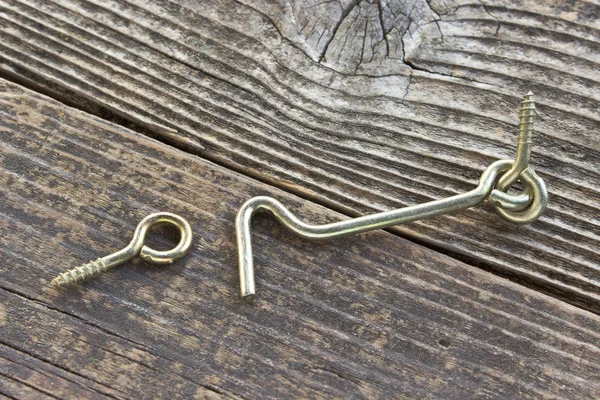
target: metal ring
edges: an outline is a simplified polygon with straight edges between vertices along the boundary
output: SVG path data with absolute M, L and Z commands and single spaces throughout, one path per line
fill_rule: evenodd
M 526 185 L 532 202 L 525 208 L 519 211 L 519 207 L 504 207 L 501 199 L 509 196 L 516 197 L 500 191 L 495 188 L 489 196 L 495 199 L 494 206 L 498 214 L 505 219 L 511 222 L 519 224 L 523 224 L 531 222 L 537 219 L 545 211 L 548 201 L 548 195 L 547 188 L 543 180 L 536 174 L 534 170 L 528 167 L 519 174 L 521 181 Z
M 159 264 L 169 264 L 182 257 L 188 252 L 191 245 L 193 235 L 192 230 L 188 222 L 180 216 L 175 214 L 164 212 L 149 215 L 140 222 L 137 227 L 131 244 L 137 249 L 139 248 L 139 254 L 144 260 Z M 180 241 L 173 249 L 162 251 L 155 250 L 148 246 L 143 244 L 147 231 L 154 225 L 166 223 L 176 226 L 180 233 Z

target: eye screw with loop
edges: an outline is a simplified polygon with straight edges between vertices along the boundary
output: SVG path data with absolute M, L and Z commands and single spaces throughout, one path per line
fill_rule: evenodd
M 536 109 L 533 94 L 530 90 L 524 97 L 521 106 L 519 115 L 520 119 L 518 140 L 516 157 L 510 169 L 501 176 L 496 187 L 498 190 L 505 191 L 518 179 L 520 174 L 527 168 L 530 160 L 534 118 Z
M 535 113 L 536 109 L 532 91 L 526 94 L 521 102 L 519 132 L 516 157 L 509 169 L 500 176 L 495 188 L 489 196 L 488 201 L 493 204 L 498 214 L 505 219 L 513 223 L 522 224 L 530 222 L 538 218 L 546 208 L 548 200 L 548 192 L 544 182 L 529 165 Z M 508 194 L 508 188 L 519 179 L 524 186 L 522 194 L 518 196 Z
M 114 253 L 98 259 L 60 274 L 51 282 L 53 286 L 61 286 L 80 282 L 96 276 L 129 260 L 138 255 L 143 259 L 150 262 L 158 264 L 169 264 L 178 259 L 186 255 L 191 245 L 193 235 L 192 230 L 188 222 L 180 216 L 175 214 L 164 212 L 150 214 L 139 223 L 134 233 L 132 241 L 124 248 Z M 144 244 L 146 232 L 153 226 L 166 223 L 173 225 L 180 231 L 180 241 L 173 249 L 162 251 L 155 250 Z

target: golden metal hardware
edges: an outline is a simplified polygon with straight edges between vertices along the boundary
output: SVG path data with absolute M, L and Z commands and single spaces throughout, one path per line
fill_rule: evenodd
M 533 95 L 530 91 L 521 103 L 520 126 L 516 160 L 500 160 L 493 163 L 481 174 L 478 187 L 466 193 L 426 203 L 323 225 L 312 225 L 303 222 L 274 198 L 265 196 L 255 197 L 243 204 L 237 215 L 236 222 L 236 230 L 239 259 L 239 267 L 241 298 L 251 301 L 255 298 L 255 282 L 250 227 L 252 217 L 258 210 L 269 210 L 286 228 L 303 237 L 313 239 L 325 239 L 360 233 L 448 213 L 468 208 L 487 200 L 494 205 L 497 212 L 505 219 L 515 223 L 522 224 L 534 221 L 542 214 L 546 207 L 548 199 L 547 189 L 543 180 L 528 166 L 535 108 Z M 509 186 L 519 178 L 526 188 L 518 195 L 508 193 Z
M 149 215 L 139 223 L 134 233 L 132 241 L 122 250 L 70 270 L 60 274 L 51 282 L 53 286 L 61 286 L 83 281 L 93 277 L 127 261 L 138 255 L 143 259 L 150 262 L 160 264 L 169 264 L 185 255 L 189 250 L 192 240 L 192 231 L 188 222 L 183 218 L 175 214 L 162 212 Z M 153 226 L 164 223 L 173 224 L 180 232 L 180 241 L 173 249 L 164 251 L 158 251 L 151 248 L 144 244 L 145 236 L 148 230 Z

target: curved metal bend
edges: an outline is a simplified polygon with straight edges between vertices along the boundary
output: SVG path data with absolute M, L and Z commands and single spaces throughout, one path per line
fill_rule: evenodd
M 303 222 L 274 198 L 263 196 L 252 198 L 241 207 L 236 219 L 236 230 L 239 258 L 240 285 L 242 298 L 252 301 L 255 296 L 255 287 L 253 257 L 250 230 L 250 225 L 253 214 L 260 210 L 270 210 L 284 226 L 302 237 L 314 239 L 324 239 L 360 233 L 431 217 L 471 207 L 489 198 L 503 217 L 517 223 L 526 223 L 537 219 L 545 209 L 547 202 L 547 191 L 544 183 L 531 168 L 525 169 L 521 175 L 531 194 L 526 196 L 516 196 L 493 189 L 499 174 L 511 168 L 513 160 L 501 160 L 493 163 L 484 171 L 476 188 L 463 194 L 404 208 L 322 225 L 313 225 Z
M 171 264 L 176 260 L 185 256 L 191 245 L 193 235 L 192 230 L 188 222 L 183 218 L 176 214 L 165 212 L 161 212 L 148 215 L 137 226 L 132 239 L 128 245 L 121 250 L 103 258 L 104 263 L 110 268 L 121 264 L 138 255 L 146 261 L 158 264 Z M 144 244 L 146 235 L 149 229 L 154 226 L 160 224 L 170 224 L 176 227 L 180 233 L 180 241 L 174 248 L 164 251 L 155 250 Z

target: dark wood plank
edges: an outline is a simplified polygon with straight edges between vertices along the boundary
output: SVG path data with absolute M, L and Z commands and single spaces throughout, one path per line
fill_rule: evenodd
M 0 393 L 22 399 L 61 398 L 71 398 L 102 399 L 110 395 L 110 391 L 103 390 L 101 386 L 94 382 L 59 368 L 43 360 L 37 359 L 28 354 L 2 344 L 0 348 Z M 3 292 L 3 299 L 2 314 L 6 316 L 8 312 L 7 305 L 11 304 L 10 300 L 5 299 L 6 292 Z M 11 319 L 18 317 L 18 313 L 12 313 Z M 56 320 L 49 320 L 47 324 L 56 324 Z M 23 309 L 30 309 L 29 303 Z M 60 335 L 60 331 L 55 331 L 56 335 Z
M 124 398 L 222 397 L 245 398 L 390 398 L 395 397 L 490 398 L 539 397 L 576 398 L 600 396 L 600 317 L 464 264 L 384 231 L 318 243 L 296 238 L 270 218 L 256 217 L 255 236 L 259 299 L 252 305 L 240 301 L 233 224 L 237 209 L 250 196 L 261 194 L 276 196 L 310 221 L 327 222 L 343 216 L 128 130 L 73 109 L 3 80 L 0 85 L 0 318 L 0 373 L 9 378 L 0 391 L 7 396 L 26 396 L 26 391 L 56 396 L 72 395 Z M 197 236 L 189 256 L 171 266 L 150 266 L 136 260 L 83 285 L 64 290 L 51 289 L 49 282 L 58 272 L 120 248 L 128 242 L 133 228 L 144 215 L 163 209 L 188 217 Z M 155 238 L 159 245 L 168 246 L 168 241 Z
M 514 157 L 518 105 L 522 94 L 531 89 L 537 93 L 539 113 L 532 163 L 550 187 L 550 209 L 538 222 L 521 228 L 500 220 L 489 208 L 481 207 L 454 215 L 398 227 L 395 232 L 460 256 L 469 262 L 534 286 L 593 311 L 600 312 L 600 219 L 600 148 L 599 20 L 597 3 L 505 0 L 497 3 L 475 2 L 413 0 L 404 2 L 240 1 L 227 0 L 195 2 L 0 0 L 0 72 L 7 76 L 85 110 L 113 116 L 140 127 L 143 131 L 213 161 L 345 213 L 356 215 L 406 206 L 470 190 L 485 167 L 495 159 Z

